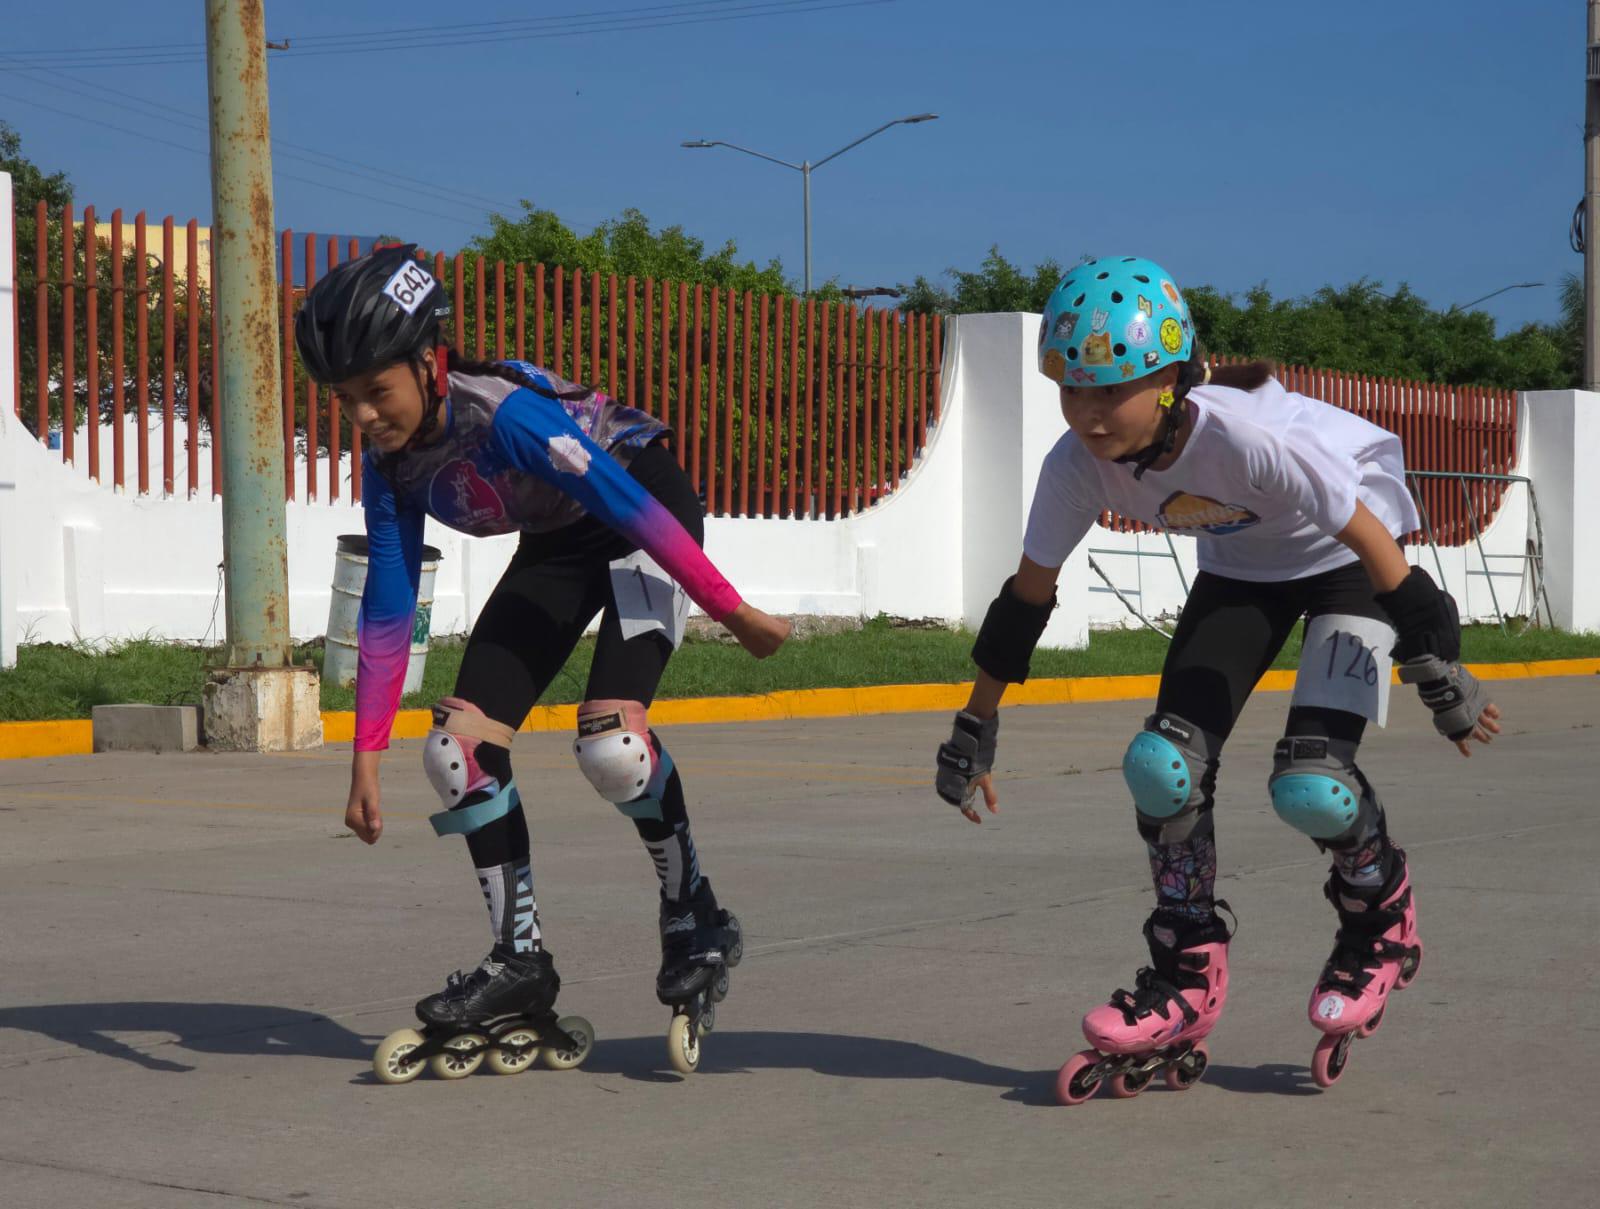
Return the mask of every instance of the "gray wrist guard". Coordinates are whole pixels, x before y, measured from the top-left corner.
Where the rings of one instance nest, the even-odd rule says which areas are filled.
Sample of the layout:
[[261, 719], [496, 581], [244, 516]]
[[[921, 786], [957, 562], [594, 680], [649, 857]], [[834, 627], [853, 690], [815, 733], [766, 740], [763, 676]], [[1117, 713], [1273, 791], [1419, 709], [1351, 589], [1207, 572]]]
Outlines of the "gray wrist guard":
[[1407, 660], [1398, 667], [1401, 683], [1418, 685], [1421, 701], [1432, 711], [1434, 724], [1439, 733], [1454, 742], [1470, 736], [1482, 711], [1489, 703], [1489, 698], [1473, 675], [1458, 663], [1449, 663], [1433, 655], [1420, 655]]
[[977, 779], [991, 771], [997, 750], [998, 715], [984, 721], [965, 711], [956, 714], [950, 740], [940, 745], [937, 754], [936, 790], [943, 800], [962, 809], [967, 809], [975, 792]]

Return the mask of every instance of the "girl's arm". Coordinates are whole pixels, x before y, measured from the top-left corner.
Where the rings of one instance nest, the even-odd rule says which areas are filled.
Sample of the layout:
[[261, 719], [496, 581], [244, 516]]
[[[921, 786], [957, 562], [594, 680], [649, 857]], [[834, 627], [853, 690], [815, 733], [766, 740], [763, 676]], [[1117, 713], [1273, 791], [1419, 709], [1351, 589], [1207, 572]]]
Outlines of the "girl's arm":
[[1334, 536], [1357, 555], [1373, 584], [1375, 592], [1386, 593], [1396, 590], [1410, 573], [1410, 566], [1396, 541], [1381, 520], [1357, 499], [1354, 513], [1349, 523]]
[[514, 467], [548, 481], [581, 503], [588, 512], [647, 552], [711, 618], [726, 624], [742, 603], [741, 598], [670, 511], [638, 483], [624, 468], [577, 426], [560, 405], [524, 388], [507, 396], [496, 413], [492, 436], [497, 451]]
[[998, 800], [991, 774], [997, 746], [999, 705], [1008, 683], [1025, 681], [1031, 656], [1053, 608], [1060, 567], [1046, 567], [1023, 555], [1016, 574], [1007, 580], [988, 612], [972, 652], [979, 669], [966, 708], [956, 714], [950, 739], [937, 752], [936, 788], [942, 799], [956, 806], [971, 822], [982, 823], [974, 801], [980, 790], [989, 813], [998, 813]]
[[369, 463], [363, 463], [363, 497], [368, 543], [368, 566], [359, 618], [355, 749], [358, 754], [386, 749], [401, 694], [409, 657], [420, 570], [424, 516], [419, 510], [402, 508], [387, 479]]

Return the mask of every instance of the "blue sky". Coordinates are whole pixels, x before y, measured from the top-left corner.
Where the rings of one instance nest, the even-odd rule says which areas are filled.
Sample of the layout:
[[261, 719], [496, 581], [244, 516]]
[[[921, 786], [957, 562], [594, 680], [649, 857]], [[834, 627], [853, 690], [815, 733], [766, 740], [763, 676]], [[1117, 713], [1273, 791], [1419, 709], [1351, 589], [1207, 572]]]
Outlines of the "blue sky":
[[[1248, 2], [1118, 4], [1036, 0], [814, 0], [808, 11], [551, 38], [272, 59], [273, 136], [367, 166], [357, 175], [279, 156], [275, 187], [278, 222], [298, 230], [392, 232], [451, 249], [485, 228], [484, 211], [528, 198], [582, 229], [629, 206], [761, 261], [777, 255], [797, 279], [801, 264], [800, 175], [727, 150], [681, 150], [685, 138], [728, 139], [788, 160], [818, 159], [890, 118], [932, 110], [940, 121], [894, 128], [817, 171], [812, 179], [815, 276], [875, 285], [977, 264], [991, 243], [1024, 265], [1088, 253], [1149, 255], [1186, 283], [1297, 294], [1364, 276], [1412, 286], [1437, 306], [1465, 302], [1514, 281], [1550, 282], [1484, 304], [1503, 326], [1556, 316], [1559, 277], [1582, 266], [1566, 242], [1572, 209], [1581, 196], [1584, 8], [1574, 1], [1416, 0], [1325, 5]], [[203, 43], [202, 5], [78, 0], [68, 10], [30, 4], [8, 13], [0, 69], [0, 116], [23, 133], [25, 154], [72, 177], [80, 204], [208, 218], [203, 62], [71, 69], [95, 48]], [[613, 12], [616, 24], [754, 7], [763, 0], [656, 0], [465, 0], [449, 6], [405, 0], [267, 0], [268, 38], [294, 40], [422, 26]], [[54, 50], [50, 74], [21, 74], [4, 55]], [[165, 109], [152, 110], [93, 88], [113, 88]]]

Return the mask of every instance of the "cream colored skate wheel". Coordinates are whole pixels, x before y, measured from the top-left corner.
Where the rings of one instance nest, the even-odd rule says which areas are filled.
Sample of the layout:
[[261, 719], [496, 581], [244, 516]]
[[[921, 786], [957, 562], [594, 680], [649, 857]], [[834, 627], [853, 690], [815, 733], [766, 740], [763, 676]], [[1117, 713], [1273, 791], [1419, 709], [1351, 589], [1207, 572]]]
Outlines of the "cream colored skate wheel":
[[444, 1046], [443, 1052], [436, 1054], [429, 1059], [429, 1066], [434, 1075], [440, 1079], [451, 1080], [465, 1078], [474, 1073], [484, 1061], [484, 1048], [487, 1044], [486, 1038], [476, 1034], [468, 1033], [450, 1039]]
[[[494, 1046], [486, 1054], [486, 1062], [490, 1071], [498, 1075], [515, 1075], [527, 1069], [539, 1054], [539, 1036], [533, 1029], [519, 1027], [508, 1032], [496, 1039]], [[509, 1045], [525, 1048], [520, 1053], [502, 1048]]]
[[391, 1033], [381, 1041], [375, 1050], [372, 1063], [374, 1072], [380, 1082], [393, 1085], [408, 1083], [421, 1073], [426, 1063], [420, 1060], [408, 1060], [408, 1056], [423, 1043], [423, 1036], [415, 1029], [405, 1028]]
[[587, 1058], [593, 1047], [594, 1037], [594, 1027], [584, 1018], [577, 1016], [566, 1016], [557, 1020], [557, 1028], [571, 1037], [576, 1044], [576, 1048], [563, 1048], [560, 1043], [545, 1046], [541, 1051], [542, 1060], [547, 1068], [554, 1070], [565, 1070], [577, 1067]]
[[694, 1074], [700, 1059], [700, 1042], [698, 1030], [691, 1026], [691, 1018], [686, 1014], [677, 1014], [672, 1018], [668, 1038], [668, 1057], [673, 1069], [684, 1075]]

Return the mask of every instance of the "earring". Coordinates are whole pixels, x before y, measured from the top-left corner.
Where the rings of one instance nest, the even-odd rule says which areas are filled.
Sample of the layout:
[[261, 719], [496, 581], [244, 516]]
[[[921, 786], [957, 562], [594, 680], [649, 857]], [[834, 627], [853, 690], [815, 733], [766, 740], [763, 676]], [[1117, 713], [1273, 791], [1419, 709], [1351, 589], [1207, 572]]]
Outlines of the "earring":
[[1158, 397], [1158, 406], [1164, 409], [1169, 409], [1175, 404], [1175, 397], [1172, 388], [1168, 387], [1163, 389], [1161, 393]]

